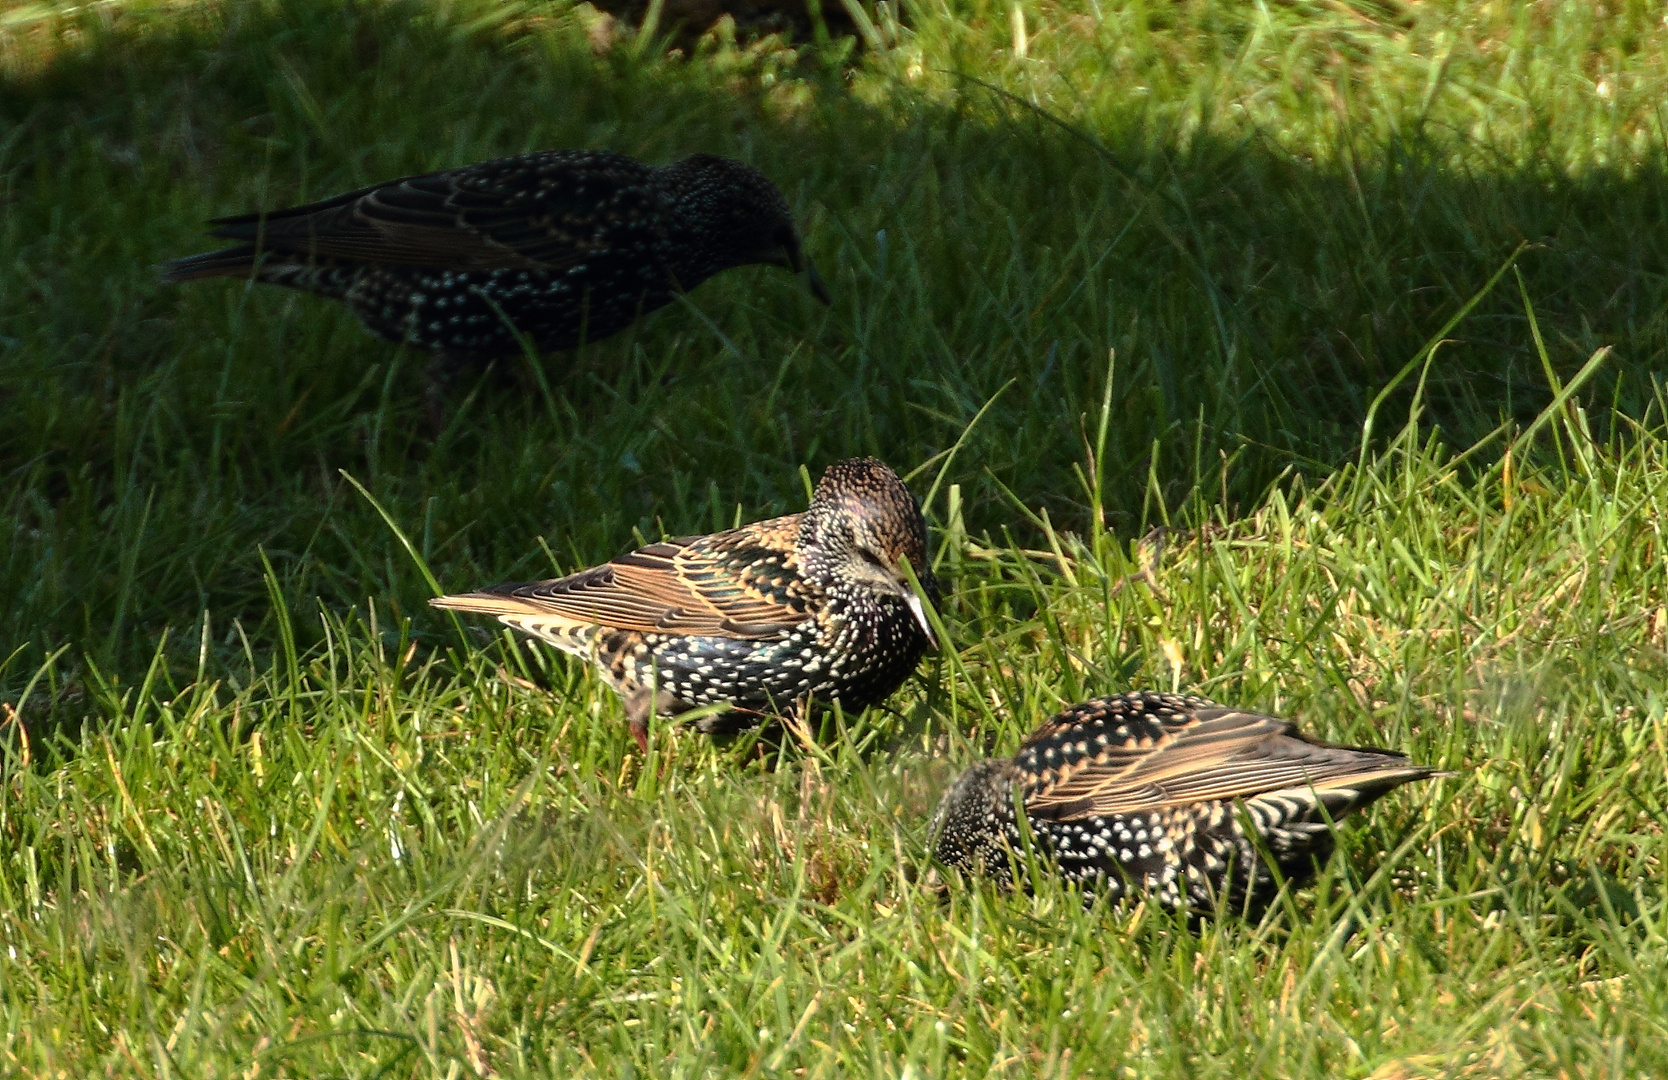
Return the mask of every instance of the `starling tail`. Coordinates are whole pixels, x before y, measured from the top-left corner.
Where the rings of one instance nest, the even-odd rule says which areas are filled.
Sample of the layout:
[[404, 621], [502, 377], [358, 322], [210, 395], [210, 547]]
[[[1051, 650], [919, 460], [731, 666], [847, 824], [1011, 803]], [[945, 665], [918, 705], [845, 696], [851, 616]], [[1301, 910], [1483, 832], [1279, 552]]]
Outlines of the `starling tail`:
[[221, 276], [247, 277], [254, 272], [258, 260], [259, 250], [253, 243], [236, 246], [172, 260], [159, 268], [159, 279], [167, 285]]
[[1166, 907], [1209, 913], [1223, 907], [1257, 910], [1279, 889], [1271, 861], [1285, 880], [1306, 881], [1333, 851], [1332, 823], [1370, 804], [1399, 785], [1438, 774], [1391, 751], [1331, 745], [1307, 738], [1286, 720], [1223, 707], [1201, 698], [1144, 692], [1098, 699], [1064, 710], [1032, 735], [1013, 758], [983, 761], [966, 772], [945, 795], [932, 824], [934, 856], [943, 864], [1011, 883], [1010, 859], [1023, 842], [1015, 808], [1017, 796], [1040, 857], [1066, 880], [1115, 899], [1138, 889]]
[[879, 703], [897, 689], [934, 643], [921, 599], [911, 590], [900, 563], [907, 558], [931, 600], [937, 584], [927, 570], [927, 534], [917, 503], [897, 475], [877, 459], [857, 459], [834, 464], [824, 472], [807, 511], [718, 533], [660, 542], [564, 578], [439, 597], [430, 602], [436, 607], [485, 615], [594, 663], [604, 678], [625, 697], [631, 730], [643, 747], [649, 717], [723, 703], [734, 710], [702, 721], [702, 731], [735, 731], [801, 709], [806, 699], [838, 700], [848, 711]]

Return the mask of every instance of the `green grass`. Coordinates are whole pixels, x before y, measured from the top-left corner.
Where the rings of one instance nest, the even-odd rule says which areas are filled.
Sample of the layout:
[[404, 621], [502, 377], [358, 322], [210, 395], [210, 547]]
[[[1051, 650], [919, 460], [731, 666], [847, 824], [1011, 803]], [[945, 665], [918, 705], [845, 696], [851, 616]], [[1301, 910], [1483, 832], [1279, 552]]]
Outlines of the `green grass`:
[[[1668, 362], [1667, 28], [1649, 5], [1401, 3], [926, 4], [870, 8], [875, 38], [862, 54], [711, 42], [685, 57], [601, 28], [585, 10], [535, 3], [336, 4], [288, 2], [0, 6], [0, 601], [0, 1072], [45, 1076], [1046, 1075], [1344, 1078], [1668, 1075], [1668, 545], [1668, 430], [1658, 373]], [[659, 161], [700, 149], [745, 157], [782, 183], [837, 300], [824, 311], [783, 273], [729, 273], [617, 339], [485, 376], [437, 445], [422, 435], [421, 358], [371, 339], [333, 305], [226, 282], [163, 290], [149, 264], [200, 248], [203, 219], [534, 146], [602, 145]], [[591, 564], [645, 537], [700, 531], [803, 506], [801, 469], [860, 452], [920, 471], [953, 644], [890, 702], [763, 767], [750, 750], [659, 729], [642, 761], [612, 696], [577, 666], [428, 611], [425, 566], [449, 589]], [[1084, 911], [1069, 892], [923, 891], [925, 815], [955, 769], [1016, 742], [1062, 703], [1145, 684], [1288, 713], [1317, 735], [1395, 747], [1458, 775], [1398, 793], [1342, 832], [1339, 858], [1260, 922], [1189, 928], [1146, 906]], [[548, 692], [500, 680], [498, 667], [535, 667]]]

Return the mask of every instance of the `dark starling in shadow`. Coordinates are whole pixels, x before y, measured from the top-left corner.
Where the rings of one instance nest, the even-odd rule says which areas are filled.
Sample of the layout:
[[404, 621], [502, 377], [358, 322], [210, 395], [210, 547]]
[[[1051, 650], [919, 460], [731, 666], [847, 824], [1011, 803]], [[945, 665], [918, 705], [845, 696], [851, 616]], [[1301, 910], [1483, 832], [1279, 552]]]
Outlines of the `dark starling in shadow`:
[[215, 220], [211, 236], [238, 242], [235, 246], [170, 261], [159, 270], [165, 283], [221, 276], [249, 278], [340, 300], [376, 335], [436, 352], [443, 371], [454, 362], [497, 358], [519, 351], [518, 331], [541, 350], [563, 349], [610, 336], [721, 271], [750, 264], [768, 264], [806, 273], [812, 293], [827, 303], [826, 289], [806, 255], [783, 195], [763, 174], [741, 162], [702, 153], [659, 168], [605, 150], [542, 151], [391, 181], [304, 206]]

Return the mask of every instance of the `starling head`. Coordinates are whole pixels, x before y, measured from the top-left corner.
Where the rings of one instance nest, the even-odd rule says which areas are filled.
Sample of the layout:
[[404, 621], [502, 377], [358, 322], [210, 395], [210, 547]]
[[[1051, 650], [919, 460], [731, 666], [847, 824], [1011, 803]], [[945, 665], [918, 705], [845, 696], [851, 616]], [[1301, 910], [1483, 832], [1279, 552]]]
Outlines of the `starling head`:
[[825, 470], [814, 491], [812, 502], [800, 525], [801, 542], [833, 577], [883, 596], [899, 597], [909, 609], [931, 646], [938, 648], [921, 599], [912, 588], [901, 564], [905, 558], [930, 596], [936, 594], [936, 583], [927, 568], [927, 537], [924, 519], [911, 493], [894, 471], [875, 458], [860, 458], [834, 463]]
[[709, 245], [713, 272], [750, 264], [774, 265], [806, 274], [809, 288], [817, 299], [827, 305], [831, 299], [814, 265], [803, 252], [801, 240], [786, 201], [779, 189], [758, 171], [739, 161], [707, 154], [695, 154], [666, 168], [666, 184], [679, 208], [695, 226]]
[[1006, 759], [989, 759], [974, 765], [961, 775], [942, 798], [928, 831], [934, 859], [944, 865], [971, 872], [983, 872], [1004, 881], [1008, 878], [1008, 851], [1002, 841], [1016, 817], [1013, 799], [1013, 763]]

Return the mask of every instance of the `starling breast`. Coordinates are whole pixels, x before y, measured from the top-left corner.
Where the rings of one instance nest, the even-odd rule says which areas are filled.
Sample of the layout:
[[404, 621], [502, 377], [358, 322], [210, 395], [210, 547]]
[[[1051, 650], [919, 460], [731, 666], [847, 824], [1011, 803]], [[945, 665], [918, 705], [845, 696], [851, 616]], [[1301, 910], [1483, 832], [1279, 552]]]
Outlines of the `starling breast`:
[[482, 359], [518, 352], [517, 330], [542, 350], [561, 349], [607, 337], [722, 270], [759, 263], [806, 271], [812, 291], [826, 302], [826, 291], [807, 258], [781, 192], [757, 170], [734, 160], [702, 154], [659, 168], [611, 152], [581, 150], [539, 152], [398, 179], [304, 206], [217, 220], [211, 235], [238, 242], [235, 246], [172, 261], [160, 269], [166, 283], [221, 276], [250, 278], [340, 300], [376, 335], [457, 358]]
[[605, 679], [625, 696], [632, 732], [642, 746], [650, 713], [674, 714], [704, 705], [727, 703], [738, 711], [711, 718], [702, 730], [736, 730], [798, 709], [806, 699], [836, 700], [852, 712], [885, 699], [909, 676], [933, 641], [922, 602], [911, 589], [900, 565], [906, 557], [931, 599], [937, 586], [927, 569], [927, 529], [916, 502], [897, 474], [876, 459], [837, 462], [824, 471], [807, 511], [718, 533], [660, 542], [567, 577], [435, 598], [435, 607], [495, 616], [503, 623], [593, 662]]
[[1436, 774], [1392, 751], [1331, 745], [1302, 736], [1288, 720], [1227, 708], [1198, 697], [1140, 692], [1093, 700], [1064, 710], [1031, 735], [1013, 758], [981, 761], [956, 781], [941, 803], [932, 826], [935, 859], [948, 866], [1012, 883], [1011, 858], [1023, 848], [1015, 803], [1021, 805], [1039, 857], [1068, 882], [1084, 884], [1086, 893], [1118, 898], [1137, 890], [1169, 908], [1208, 912], [1227, 907], [1260, 910], [1279, 888], [1270, 860], [1286, 880], [1308, 880], [1333, 851], [1332, 822], [1368, 805], [1397, 786]]

